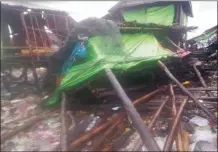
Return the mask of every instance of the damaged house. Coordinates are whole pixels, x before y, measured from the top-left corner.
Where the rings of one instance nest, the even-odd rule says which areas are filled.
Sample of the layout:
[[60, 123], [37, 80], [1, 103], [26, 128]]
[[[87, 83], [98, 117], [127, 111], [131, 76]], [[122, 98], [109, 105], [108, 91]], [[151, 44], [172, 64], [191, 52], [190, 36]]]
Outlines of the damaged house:
[[[69, 31], [67, 39], [56, 55], [63, 59], [55, 66], [57, 73], [56, 86], [51, 95], [44, 98], [40, 103], [40, 107], [47, 110], [56, 111], [60, 118], [61, 126], [59, 127], [60, 137], [60, 141], [53, 145], [52, 150], [57, 151], [65, 151], [69, 150], [76, 151], [162, 151], [197, 151], [203, 144], [199, 137], [203, 137], [207, 134], [207, 141], [203, 141], [207, 148], [216, 149], [216, 139], [217, 108], [214, 104], [218, 94], [214, 93], [215, 87], [209, 88], [200, 74], [196, 62], [190, 63], [190, 51], [186, 50], [185, 42], [187, 32], [197, 27], [187, 27], [187, 16], [193, 16], [190, 2], [149, 2], [141, 0], [128, 1], [120, 1], [114, 7], [109, 10], [109, 14], [100, 19], [96, 18], [87, 18], [75, 24]], [[14, 133], [4, 133], [2, 141], [5, 141], [19, 132], [19, 130]], [[67, 52], [65, 56], [61, 56], [61, 52]], [[205, 131], [201, 131], [204, 127]], [[193, 138], [189, 137], [193, 134]]]
[[[56, 10], [28, 2], [24, 4], [17, 2], [2, 2], [1, 5], [1, 59], [2, 71], [9, 70], [7, 77], [11, 79], [7, 80], [10, 82], [15, 81], [22, 81], [24, 77], [27, 82], [27, 69], [33, 69], [35, 85], [39, 90], [40, 86], [37, 76], [36, 68], [38, 68], [37, 71], [40, 71], [39, 67], [45, 67], [49, 70], [53, 69], [52, 68], [50, 62], [49, 64], [50, 57], [62, 47], [64, 43], [68, 36], [69, 30], [73, 28], [73, 27], [76, 22], [65, 12]], [[13, 75], [12, 69], [21, 69], [21, 72]]]
[[[110, 9], [108, 14], [103, 17], [103, 18], [115, 21], [116, 23], [121, 24], [125, 22], [137, 22], [135, 23], [150, 25], [151, 28], [153, 26], [152, 25], [173, 26], [177, 25], [178, 26], [187, 26], [188, 18], [189, 17], [193, 17], [192, 7], [190, 1], [182, 2], [183, 1], [173, 2], [149, 1], [149, 2], [145, 0], [139, 0], [135, 1], [125, 0], [127, 1], [122, 1]], [[173, 39], [177, 45], [180, 42], [178, 38], [174, 37]]]

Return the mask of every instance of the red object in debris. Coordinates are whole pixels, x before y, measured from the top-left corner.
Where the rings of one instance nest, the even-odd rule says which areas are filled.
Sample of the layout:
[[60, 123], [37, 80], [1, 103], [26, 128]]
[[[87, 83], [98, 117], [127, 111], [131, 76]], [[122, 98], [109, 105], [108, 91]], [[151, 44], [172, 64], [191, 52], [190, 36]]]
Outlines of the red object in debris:
[[59, 85], [60, 84], [63, 77], [64, 76], [57, 76], [56, 81], [56, 85]]
[[178, 53], [179, 57], [183, 57], [182, 58], [190, 54], [191, 52], [187, 50], [181, 49], [177, 51], [177, 55]]

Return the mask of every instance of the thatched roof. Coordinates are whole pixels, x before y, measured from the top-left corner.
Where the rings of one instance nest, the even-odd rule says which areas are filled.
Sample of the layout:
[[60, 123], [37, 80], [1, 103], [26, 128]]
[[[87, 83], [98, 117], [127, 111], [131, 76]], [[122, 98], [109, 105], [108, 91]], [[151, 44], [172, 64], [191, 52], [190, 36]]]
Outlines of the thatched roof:
[[168, 2], [164, 1], [148, 0], [150, 1], [146, 0], [123, 0], [121, 1], [111, 8], [109, 11], [111, 13], [115, 12], [120, 9], [125, 8], [133, 7], [141, 5], [155, 5], [159, 4], [174, 3], [181, 3], [183, 7], [184, 12], [188, 15], [188, 16], [193, 17], [192, 6], [190, 1], [174, 1]]

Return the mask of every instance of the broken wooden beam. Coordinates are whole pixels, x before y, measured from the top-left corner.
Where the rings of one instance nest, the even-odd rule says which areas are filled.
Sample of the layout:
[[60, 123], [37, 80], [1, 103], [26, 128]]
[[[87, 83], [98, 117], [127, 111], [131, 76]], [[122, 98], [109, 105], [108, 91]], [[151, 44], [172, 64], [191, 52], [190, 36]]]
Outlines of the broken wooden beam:
[[110, 69], [105, 69], [106, 74], [110, 81], [113, 87], [122, 101], [127, 113], [130, 117], [132, 121], [140, 135], [142, 139], [142, 140], [146, 146], [148, 150], [153, 151], [160, 151], [160, 149], [156, 142], [152, 136], [152, 135], [147, 127], [144, 123], [141, 117], [137, 111], [136, 110], [133, 104], [129, 98], [126, 94], [121, 86], [113, 73]]
[[185, 106], [188, 101], [188, 99], [185, 99], [182, 104], [181, 104], [178, 112], [173, 123], [172, 127], [168, 136], [167, 135], [167, 139], [164, 146], [164, 150], [162, 151], [171, 151], [172, 147], [175, 137], [175, 131], [177, 130], [178, 126], [181, 116], [182, 113]]
[[66, 122], [66, 96], [64, 92], [62, 92], [62, 96], [61, 107], [61, 132], [60, 139], [61, 151], [67, 151], [67, 137]]
[[160, 61], [158, 61], [159, 65], [164, 72], [165, 70], [165, 72], [170, 79], [177, 84], [180, 89], [195, 102], [195, 104], [199, 106], [211, 119], [212, 121], [216, 123], [217, 121], [217, 117], [205, 107], [202, 103], [198, 102], [198, 100], [183, 86], [172, 74], [166, 66], [165, 64], [164, 64]]

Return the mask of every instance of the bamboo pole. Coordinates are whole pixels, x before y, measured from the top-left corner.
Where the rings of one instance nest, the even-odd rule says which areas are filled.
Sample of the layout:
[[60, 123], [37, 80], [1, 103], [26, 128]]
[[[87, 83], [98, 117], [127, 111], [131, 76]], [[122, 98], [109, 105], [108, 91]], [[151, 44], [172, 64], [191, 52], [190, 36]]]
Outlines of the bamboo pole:
[[189, 143], [189, 133], [185, 131], [183, 131], [182, 136], [184, 142], [183, 143], [184, 151], [188, 151]]
[[[200, 71], [197, 69], [196, 64], [194, 64], [193, 67], [201, 83], [204, 88], [207, 88], [207, 86], [202, 76], [201, 75]], [[209, 95], [207, 96], [213, 97], [213, 96], [210, 92], [207, 91], [205, 92]]]
[[188, 88], [188, 91], [217, 91], [217, 88]]
[[[165, 105], [169, 100], [171, 98], [167, 97], [169, 98], [163, 102], [162, 103], [156, 112], [151, 121], [148, 127], [149, 131], [152, 131], [152, 129], [156, 121], [160, 115], [161, 112]], [[138, 142], [136, 142], [136, 144], [132, 151], [138, 151], [142, 148], [143, 144], [141, 139], [140, 138], [136, 140], [138, 140]]]
[[102, 135], [101, 136], [99, 140], [97, 140], [99, 141], [95, 143], [92, 147], [90, 151], [100, 151], [101, 144], [106, 140], [104, 139], [108, 139], [107, 138], [116, 128], [120, 123], [122, 123], [123, 120], [125, 116], [124, 115], [118, 119], [114, 122], [113, 122], [112, 126], [110, 126], [106, 132]]
[[[172, 84], [170, 84], [170, 91], [172, 102], [172, 117], [174, 121], [177, 113], [176, 106], [175, 96]], [[181, 127], [179, 123], [179, 125], [176, 139], [176, 146], [178, 151], [184, 151], [183, 148], [182, 138], [181, 133]]]
[[198, 101], [185, 87], [176, 79], [165, 65], [160, 61], [158, 61], [159, 65], [161, 68], [162, 69], [163, 69], [169, 78], [176, 83], [181, 90], [194, 101], [196, 105], [197, 105], [210, 117], [213, 122], [216, 122], [217, 121], [217, 117], [205, 107], [202, 103], [198, 102]]
[[64, 92], [62, 92], [62, 96], [61, 107], [61, 132], [60, 139], [61, 151], [67, 151], [67, 137], [66, 122], [66, 96]]
[[71, 144], [71, 148], [75, 148], [74, 149], [83, 143], [87, 141], [91, 138], [95, 136], [97, 134], [104, 130], [115, 121], [116, 121], [122, 117], [123, 117], [124, 113], [120, 115], [118, 115], [114, 117], [110, 120], [103, 124], [97, 127], [96, 127], [89, 131], [85, 134], [80, 137], [72, 142]]
[[198, 99], [203, 100], [204, 100], [217, 101], [218, 99], [217, 97], [198, 97]]
[[[121, 116], [126, 114], [125, 113], [121, 113], [119, 114], [113, 118], [112, 118], [113, 120], [111, 120], [103, 124], [92, 129], [88, 132], [72, 142], [71, 145], [72, 148], [75, 148], [83, 143], [87, 141], [91, 138], [105, 129], [111, 124], [115, 121], [114, 120], [119, 119], [119, 117], [123, 117]], [[164, 86], [160, 88], [148, 94], [147, 94], [140, 98], [135, 100], [134, 102], [133, 100], [133, 104], [135, 105], [147, 100], [147, 101], [151, 98], [157, 94], [166, 90], [167, 88], [168, 87]]]
[[113, 73], [110, 69], [105, 69], [105, 71], [113, 87], [122, 101], [127, 113], [130, 117], [132, 121], [140, 135], [143, 142], [146, 146], [148, 150], [155, 151], [160, 151], [160, 149], [156, 142], [152, 136], [152, 135], [147, 127], [144, 123], [141, 117], [137, 111], [136, 110], [133, 104], [129, 98], [126, 94], [121, 86]]
[[170, 151], [172, 148], [173, 142], [175, 138], [175, 132], [178, 127], [178, 126], [180, 119], [182, 113], [184, 108], [188, 101], [188, 99], [187, 99], [185, 100], [184, 100], [182, 104], [181, 103], [180, 108], [176, 116], [170, 132], [168, 136], [167, 135], [167, 139], [164, 146], [164, 150], [162, 151]]

